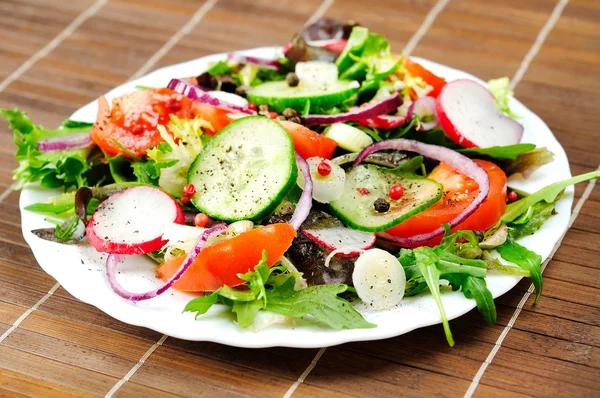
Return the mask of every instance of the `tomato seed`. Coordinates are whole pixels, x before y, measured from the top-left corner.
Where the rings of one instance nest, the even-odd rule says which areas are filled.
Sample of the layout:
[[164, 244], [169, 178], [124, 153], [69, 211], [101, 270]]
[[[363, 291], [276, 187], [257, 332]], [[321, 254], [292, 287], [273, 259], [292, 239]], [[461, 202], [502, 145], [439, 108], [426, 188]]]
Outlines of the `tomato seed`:
[[172, 112], [176, 112], [180, 110], [181, 110], [182, 107], [181, 102], [174, 98], [172, 98], [167, 101], [166, 105]]
[[398, 200], [402, 197], [404, 193], [404, 189], [401, 185], [397, 184], [395, 184], [390, 187], [389, 193], [389, 197], [393, 200]]
[[331, 173], [332, 169], [331, 165], [324, 161], [323, 161], [319, 163], [317, 169], [318, 173], [322, 176], [327, 176]]

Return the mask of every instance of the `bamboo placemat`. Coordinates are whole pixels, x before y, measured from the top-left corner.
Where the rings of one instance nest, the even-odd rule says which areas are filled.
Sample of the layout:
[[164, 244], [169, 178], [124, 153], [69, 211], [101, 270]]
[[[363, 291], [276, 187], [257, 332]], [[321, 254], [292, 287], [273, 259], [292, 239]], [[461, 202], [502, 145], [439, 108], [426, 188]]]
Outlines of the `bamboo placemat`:
[[[234, 348], [212, 343], [182, 341], [114, 320], [93, 307], [77, 301], [39, 268], [21, 234], [17, 192], [10, 190], [14, 147], [5, 123], [0, 124], [0, 382], [0, 396], [234, 396], [485, 396], [597, 396], [600, 389], [600, 191], [591, 183], [577, 186], [572, 226], [544, 272], [545, 292], [538, 305], [533, 306], [530, 285], [526, 280], [498, 300], [498, 323], [490, 327], [475, 311], [451, 322], [457, 346], [448, 348], [440, 325], [382, 341], [347, 344], [320, 350], [278, 348], [255, 350]], [[600, 3], [592, 0], [419, 0], [353, 1], [131, 0], [0, 0], [0, 108], [18, 107], [28, 112], [35, 122], [54, 127], [77, 108], [132, 77], [139, 76], [157, 68], [212, 53], [268, 45], [282, 45], [306, 23], [325, 15], [343, 20], [352, 19], [387, 35], [396, 51], [406, 47], [412, 54], [467, 71], [484, 79], [502, 76], [512, 77], [517, 97], [547, 122], [568, 153], [573, 174], [598, 169], [600, 162]]]

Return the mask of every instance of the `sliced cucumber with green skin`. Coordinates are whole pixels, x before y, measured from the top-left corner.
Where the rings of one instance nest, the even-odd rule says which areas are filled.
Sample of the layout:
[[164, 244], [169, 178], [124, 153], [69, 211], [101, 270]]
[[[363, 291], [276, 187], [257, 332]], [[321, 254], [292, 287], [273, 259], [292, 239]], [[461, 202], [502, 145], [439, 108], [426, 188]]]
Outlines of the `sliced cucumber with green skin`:
[[[370, 232], [377, 232], [386, 230], [433, 205], [441, 198], [443, 189], [442, 185], [434, 181], [411, 174], [400, 174], [390, 169], [373, 165], [360, 165], [352, 168], [347, 174], [344, 192], [340, 199], [330, 203], [331, 210], [334, 214], [352, 228]], [[400, 184], [405, 190], [400, 200], [393, 200], [389, 198], [390, 187], [395, 184]], [[379, 198], [384, 198], [390, 205], [389, 210], [381, 213], [375, 210], [374, 202]]]
[[196, 208], [212, 218], [227, 221], [250, 220], [259, 220], [269, 215], [279, 204], [295, 184], [298, 173], [293, 143], [287, 131], [278, 123], [264, 116], [251, 116], [236, 120], [220, 131], [199, 154], [189, 169], [188, 183], [195, 185], [196, 193], [191, 199]]
[[310, 106], [310, 112], [314, 112], [320, 109], [324, 109], [331, 108], [342, 103], [352, 97], [358, 91], [358, 83], [351, 81], [338, 80], [333, 82], [313, 85], [300, 83], [297, 87], [290, 87], [286, 81], [267, 82], [253, 88], [247, 94], [247, 99], [258, 105], [265, 103], [269, 105], [271, 110], [280, 113], [287, 108], [291, 108], [301, 112], [305, 109], [308, 103]]

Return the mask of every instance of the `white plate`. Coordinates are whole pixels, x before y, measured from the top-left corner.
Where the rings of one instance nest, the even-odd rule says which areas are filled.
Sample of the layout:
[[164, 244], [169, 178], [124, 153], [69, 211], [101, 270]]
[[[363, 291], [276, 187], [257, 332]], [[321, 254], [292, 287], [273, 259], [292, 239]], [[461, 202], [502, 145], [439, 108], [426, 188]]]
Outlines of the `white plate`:
[[[42, 240], [29, 233], [32, 229], [48, 227], [42, 215], [22, 210], [22, 228], [24, 236], [41, 267], [75, 297], [96, 307], [122, 322], [145, 327], [181, 339], [216, 342], [238, 347], [260, 347], [281, 346], [306, 348], [328, 346], [353, 341], [382, 339], [400, 335], [421, 327], [440, 323], [440, 314], [430, 295], [405, 298], [400, 306], [391, 310], [376, 313], [364, 312], [365, 319], [376, 324], [376, 328], [337, 331], [306, 322], [272, 325], [257, 332], [238, 327], [225, 312], [222, 306], [217, 306], [196, 321], [191, 313], [181, 313], [184, 306], [194, 296], [172, 290], [152, 300], [136, 303], [127, 302], [112, 292], [104, 272], [104, 256], [86, 244], [74, 245], [61, 245]], [[555, 161], [539, 169], [526, 181], [512, 181], [510, 186], [532, 192], [554, 181], [570, 177], [568, 161], [564, 151], [544, 122], [517, 100], [512, 100], [510, 106], [516, 114], [521, 115], [525, 130], [523, 141], [547, 147], [555, 154]], [[160, 69], [146, 76], [118, 87], [107, 94], [109, 99], [135, 90], [136, 85], [164, 87], [172, 77], [194, 76], [206, 70], [209, 62], [225, 58], [225, 54], [218, 54], [188, 62]], [[558, 215], [554, 216], [533, 236], [524, 238], [519, 242], [546, 258], [567, 226], [573, 197], [573, 189], [569, 188], [557, 204]], [[130, 258], [120, 266], [119, 280], [132, 291], [142, 291], [154, 288], [161, 283], [153, 274], [154, 263], [145, 256]], [[449, 319], [456, 318], [476, 307], [474, 300], [468, 300], [459, 292], [445, 292], [442, 296], [445, 309]], [[500, 296], [515, 286], [519, 278], [511, 276], [490, 274], [487, 278], [487, 284], [494, 297]], [[46, 199], [58, 192], [29, 185], [22, 191], [20, 207]], [[449, 80], [474, 77], [464, 72], [425, 60], [418, 60], [427, 68]], [[94, 122], [97, 106], [94, 101], [72, 114], [71, 119]], [[247, 54], [266, 58], [272, 57], [280, 51], [277, 47], [248, 50]]]

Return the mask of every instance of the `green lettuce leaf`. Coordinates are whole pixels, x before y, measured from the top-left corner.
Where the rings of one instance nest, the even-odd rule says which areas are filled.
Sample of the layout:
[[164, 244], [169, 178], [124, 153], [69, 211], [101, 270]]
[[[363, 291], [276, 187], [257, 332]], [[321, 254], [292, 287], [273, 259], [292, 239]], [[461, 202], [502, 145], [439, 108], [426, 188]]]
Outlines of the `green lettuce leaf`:
[[349, 302], [337, 295], [349, 290], [348, 285], [325, 285], [313, 286], [295, 291], [296, 279], [302, 275], [298, 273], [290, 273], [285, 266], [268, 267], [267, 262], [267, 254], [264, 250], [262, 258], [254, 269], [238, 276], [247, 282], [240, 288], [222, 287], [210, 295], [194, 299], [188, 303], [184, 311], [196, 312], [196, 318], [205, 313], [218, 301], [230, 306], [237, 319], [238, 326], [246, 328], [251, 325], [259, 311], [264, 310], [273, 312], [295, 318], [299, 318], [309, 315], [313, 316], [318, 322], [336, 329], [374, 327], [375, 325], [368, 323], [352, 306]]
[[507, 159], [514, 160], [518, 158], [518, 156], [531, 151], [536, 148], [535, 144], [522, 143], [518, 144], [503, 146], [496, 146], [484, 148], [471, 148], [457, 149], [457, 151], [468, 156], [477, 157], [481, 155], [498, 159]]
[[514, 96], [514, 93], [510, 89], [510, 79], [507, 77], [501, 77], [503, 78], [493, 79], [488, 81], [488, 87], [493, 96], [495, 97], [498, 103], [500, 110], [510, 117], [514, 119], [519, 118], [519, 116], [512, 112], [509, 107], [508, 103], [510, 98]]
[[37, 144], [41, 140], [90, 130], [90, 124], [70, 121], [65, 122], [66, 127], [52, 130], [48, 130], [41, 126], [36, 126], [24, 112], [17, 110], [0, 109], [0, 115], [9, 121], [9, 128], [13, 130], [14, 143], [18, 147], [15, 156], [20, 165], [13, 172], [13, 179], [18, 181], [16, 189], [22, 188], [26, 183], [39, 181], [43, 186], [51, 188], [77, 188], [86, 184], [87, 180], [84, 174], [92, 167], [88, 162], [88, 156], [91, 152], [92, 146], [84, 148], [61, 151], [43, 152], [38, 150]]

